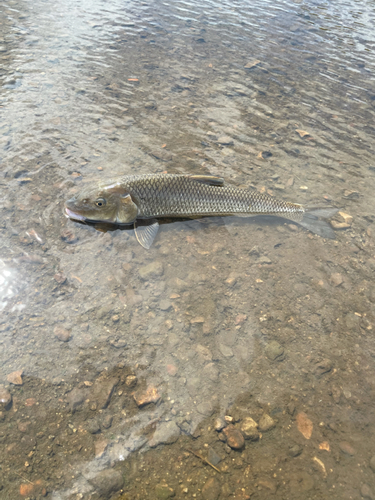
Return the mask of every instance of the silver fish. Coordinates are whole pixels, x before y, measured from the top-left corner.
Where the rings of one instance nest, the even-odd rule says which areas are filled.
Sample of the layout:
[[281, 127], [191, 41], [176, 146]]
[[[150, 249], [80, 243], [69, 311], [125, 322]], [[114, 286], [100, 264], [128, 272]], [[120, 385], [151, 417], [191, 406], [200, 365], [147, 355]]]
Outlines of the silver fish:
[[181, 217], [226, 216], [230, 215], [249, 216], [262, 214], [279, 216], [296, 222], [315, 233], [328, 238], [335, 238], [334, 232], [326, 222], [319, 219], [319, 217], [330, 217], [338, 210], [334, 208], [306, 210], [302, 205], [275, 199], [271, 196], [225, 184], [223, 178], [214, 176], [202, 175], [145, 174], [147, 175], [129, 175], [86, 187], [76, 196], [67, 201], [65, 205], [65, 213], [69, 218], [83, 222], [101, 222], [124, 225], [133, 224], [138, 242], [145, 248], [149, 249], [158, 231], [158, 223], [156, 219], [165, 217], [172, 218]]

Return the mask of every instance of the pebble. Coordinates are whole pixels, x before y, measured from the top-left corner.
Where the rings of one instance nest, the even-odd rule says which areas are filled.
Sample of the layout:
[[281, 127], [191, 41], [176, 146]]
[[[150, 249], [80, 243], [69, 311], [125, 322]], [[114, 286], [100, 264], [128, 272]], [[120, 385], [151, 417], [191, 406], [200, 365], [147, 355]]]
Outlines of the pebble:
[[170, 444], [176, 442], [180, 433], [180, 429], [174, 421], [170, 421], [168, 422], [164, 422], [160, 423], [155, 432], [149, 443], [150, 447], [155, 447], [161, 444]]
[[75, 243], [78, 239], [75, 234], [71, 229], [63, 229], [60, 234], [61, 235], [61, 239], [67, 243], [71, 244]]
[[258, 263], [261, 264], [272, 264], [271, 258], [270, 260], [269, 258], [265, 256], [261, 256], [260, 258], [259, 256]]
[[230, 448], [235, 449], [240, 449], [244, 446], [245, 442], [244, 438], [242, 434], [239, 429], [237, 429], [232, 425], [229, 426], [223, 429], [223, 432], [226, 437], [227, 443]]
[[258, 426], [260, 431], [263, 432], [269, 431], [270, 430], [274, 428], [276, 424], [275, 422], [268, 414], [264, 413], [260, 419], [259, 422]]
[[4, 410], [3, 409], [7, 410], [11, 407], [12, 401], [12, 397], [10, 393], [4, 386], [0, 385], [0, 410]]
[[113, 469], [106, 469], [99, 472], [94, 478], [89, 480], [89, 481], [94, 487], [100, 496], [101, 500], [105, 500], [111, 497], [113, 493], [117, 492], [123, 487], [124, 481], [122, 474], [118, 471]]
[[113, 416], [111, 415], [107, 415], [102, 419], [101, 424], [101, 426], [106, 429], [110, 428], [112, 424], [113, 418]]
[[15, 385], [23, 385], [22, 374], [23, 374], [23, 370], [17, 370], [19, 371], [15, 371], [7, 375], [7, 381]]
[[302, 412], [299, 412], [296, 417], [297, 428], [306, 439], [310, 439], [312, 434], [313, 428], [313, 424], [311, 420], [307, 417], [306, 413]]
[[319, 378], [323, 375], [331, 371], [333, 367], [333, 364], [331, 360], [327, 359], [324, 359], [315, 364], [314, 371], [317, 377]]
[[259, 439], [258, 424], [250, 417], [245, 417], [241, 423], [240, 429], [245, 439], [252, 440], [250, 441], [255, 441]]
[[302, 447], [296, 444], [289, 449], [288, 453], [291, 457], [295, 457], [299, 456], [302, 452]]
[[207, 457], [208, 461], [215, 466], [219, 464], [221, 460], [221, 458], [216, 452], [213, 448], [209, 448], [208, 454]]
[[107, 379], [97, 379], [94, 384], [91, 390], [90, 395], [90, 399], [96, 402], [99, 408], [104, 409], [108, 406], [115, 387], [118, 384], [119, 380], [118, 378], [111, 378]]
[[163, 266], [162, 262], [158, 261], [154, 261], [147, 265], [139, 268], [139, 274], [142, 280], [147, 280], [153, 277], [158, 277], [162, 275], [163, 273]]
[[371, 457], [369, 465], [373, 472], [375, 472], [375, 455]]
[[81, 389], [75, 388], [67, 394], [67, 401], [69, 405], [72, 412], [73, 414], [79, 406], [83, 403], [86, 397], [86, 391]]
[[331, 282], [335, 287], [340, 286], [343, 282], [343, 276], [339, 273], [333, 273], [330, 278]]
[[277, 489], [277, 485], [276, 482], [270, 479], [261, 479], [258, 481], [258, 485], [268, 490], [272, 493], [275, 493]]
[[160, 395], [158, 392], [157, 388], [153, 386], [148, 386], [147, 390], [138, 391], [132, 395], [138, 407], [142, 407], [148, 404], [153, 403], [158, 403], [156, 402], [160, 399]]
[[233, 352], [232, 349], [224, 344], [220, 343], [219, 345], [219, 349], [221, 353], [224, 357], [231, 357], [233, 356]]
[[356, 453], [355, 452], [354, 448], [347, 442], [344, 441], [339, 443], [339, 447], [342, 452], [350, 456], [352, 456]]
[[95, 434], [100, 432], [100, 426], [98, 420], [95, 418], [88, 420], [86, 426], [87, 431], [92, 434]]
[[71, 339], [71, 335], [70, 332], [61, 326], [56, 326], [54, 329], [54, 334], [56, 338], [62, 342], [67, 342]]
[[267, 344], [265, 348], [265, 353], [268, 359], [272, 360], [273, 361], [277, 359], [278, 358], [280, 358], [280, 361], [284, 353], [284, 349], [278, 342], [274, 340]]
[[332, 220], [331, 219], [330, 224], [333, 229], [347, 229], [351, 227], [350, 224], [343, 222], [338, 222], [334, 220]]
[[369, 485], [367, 484], [362, 484], [361, 488], [360, 489], [361, 496], [366, 499], [373, 500], [375, 499], [375, 498], [371, 489]]
[[137, 378], [135, 375], [128, 375], [125, 380], [125, 385], [130, 388], [134, 388], [137, 384], [138, 379]]
[[202, 489], [202, 496], [204, 500], [216, 500], [219, 498], [221, 490], [220, 485], [220, 484], [216, 478], [212, 477], [205, 483]]
[[169, 311], [167, 310], [171, 309], [172, 305], [169, 299], [164, 299], [160, 301], [160, 305], [159, 306], [162, 311]]
[[234, 143], [233, 139], [229, 136], [222, 136], [217, 139], [217, 142], [222, 145], [233, 145]]
[[166, 484], [157, 484], [155, 488], [155, 494], [157, 499], [160, 500], [166, 500], [175, 496], [175, 491]]
[[216, 418], [214, 423], [214, 427], [217, 432], [220, 432], [226, 425], [225, 421], [221, 418]]

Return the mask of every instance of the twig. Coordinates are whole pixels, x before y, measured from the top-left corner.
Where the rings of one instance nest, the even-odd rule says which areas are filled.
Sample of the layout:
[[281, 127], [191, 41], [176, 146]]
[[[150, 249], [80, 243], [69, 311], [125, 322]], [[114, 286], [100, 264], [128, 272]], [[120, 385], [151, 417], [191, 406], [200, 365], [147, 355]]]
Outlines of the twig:
[[220, 473], [223, 472], [215, 466], [205, 458], [203, 456], [196, 452], [190, 449], [186, 449], [186, 450], [202, 460], [202, 461], [210, 466], [215, 470]]
[[31, 484], [34, 485], [34, 483], [21, 475], [21, 474], [16, 471], [13, 471], [18, 475], [25, 481], [26, 481]]

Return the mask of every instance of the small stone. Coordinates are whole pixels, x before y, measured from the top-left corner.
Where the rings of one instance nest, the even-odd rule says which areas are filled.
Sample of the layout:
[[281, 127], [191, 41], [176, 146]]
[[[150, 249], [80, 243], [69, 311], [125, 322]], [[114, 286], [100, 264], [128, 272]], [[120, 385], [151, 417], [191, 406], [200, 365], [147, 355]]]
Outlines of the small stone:
[[314, 371], [317, 377], [319, 378], [323, 376], [325, 374], [331, 371], [333, 367], [333, 364], [331, 360], [327, 359], [324, 359], [315, 364]]
[[232, 425], [229, 426], [223, 429], [223, 432], [226, 437], [228, 446], [233, 449], [240, 449], [244, 446], [245, 442], [244, 438], [241, 432]]
[[312, 434], [313, 428], [313, 424], [311, 420], [307, 417], [306, 413], [302, 412], [299, 412], [296, 417], [297, 427], [298, 429], [306, 439], [310, 439]]
[[125, 380], [125, 385], [130, 388], [134, 388], [137, 384], [138, 379], [137, 378], [135, 375], [128, 375]]
[[148, 404], [153, 403], [157, 403], [160, 398], [160, 394], [158, 392], [157, 388], [153, 386], [149, 386], [145, 391], [137, 391], [139, 392], [133, 394], [134, 399], [138, 407], [142, 407]]
[[374, 473], [375, 471], [375, 455], [371, 457], [370, 462], [370, 467]]
[[7, 381], [15, 385], [23, 385], [22, 374], [23, 374], [23, 370], [17, 370], [19, 371], [15, 371], [7, 375]]
[[258, 485], [268, 490], [272, 493], [275, 493], [277, 489], [277, 485], [276, 482], [270, 479], [261, 479], [258, 481]]
[[168, 364], [167, 367], [167, 371], [169, 375], [174, 376], [177, 374], [178, 370], [177, 366], [176, 366], [172, 364]]
[[62, 272], [59, 272], [54, 275], [54, 277], [55, 281], [59, 284], [61, 284], [65, 283], [67, 279], [66, 275]]
[[166, 500], [175, 496], [175, 491], [166, 484], [157, 484], [155, 488], [155, 494], [158, 500]]
[[73, 414], [79, 406], [83, 403], [86, 397], [86, 391], [82, 389], [75, 388], [67, 394], [67, 401], [69, 405], [72, 412]]
[[335, 287], [340, 286], [343, 282], [343, 276], [339, 273], [333, 273], [330, 278], [331, 282]]
[[216, 418], [214, 423], [214, 427], [217, 432], [220, 432], [226, 425], [225, 421], [221, 418]]
[[265, 256], [261, 256], [260, 258], [259, 256], [258, 263], [261, 264], [272, 264], [271, 258], [270, 260], [269, 258]]
[[71, 335], [70, 332], [61, 326], [56, 326], [54, 329], [54, 334], [56, 338], [62, 342], [67, 342], [71, 339]]
[[347, 229], [351, 227], [350, 225], [344, 222], [338, 222], [334, 220], [332, 220], [331, 219], [330, 224], [333, 229]]
[[228, 146], [229, 145], [233, 145], [234, 143], [233, 139], [229, 136], [220, 136], [217, 141], [219, 144]]
[[285, 185], [277, 183], [277, 184], [274, 185], [274, 187], [276, 190], [280, 190], [281, 191], [285, 190]]
[[247, 417], [242, 420], [240, 428], [242, 433], [245, 439], [252, 440], [250, 441], [255, 441], [259, 439], [258, 425], [251, 417]]
[[102, 419], [101, 423], [102, 427], [106, 429], [110, 428], [112, 424], [113, 418], [113, 416], [111, 415], [107, 415]]
[[158, 261], [154, 261], [147, 265], [139, 268], [139, 274], [142, 280], [147, 280], [154, 277], [158, 277], [162, 275], [163, 273], [163, 266], [162, 262]]
[[60, 234], [61, 235], [61, 239], [67, 243], [71, 244], [75, 243], [78, 239], [75, 234], [71, 229], [63, 229]]
[[219, 343], [219, 347], [221, 354], [225, 357], [231, 357], [233, 356], [233, 352], [231, 348], [225, 345], [226, 344]]
[[90, 395], [90, 399], [97, 403], [99, 408], [104, 409], [108, 406], [114, 390], [119, 381], [119, 378], [110, 378], [108, 379], [104, 378], [100, 378], [95, 381], [91, 390]]
[[302, 452], [302, 447], [296, 444], [289, 449], [288, 453], [291, 457], [295, 457], [299, 456]]
[[169, 311], [167, 310], [171, 309], [172, 305], [169, 299], [164, 299], [160, 301], [160, 306], [159, 306], [162, 311]]
[[369, 485], [365, 484], [363, 484], [360, 489], [361, 496], [366, 499], [373, 500], [375, 499], [374, 495]]
[[213, 448], [209, 448], [207, 459], [211, 464], [215, 466], [218, 465], [219, 462], [220, 464], [221, 458], [216, 452]]
[[278, 342], [274, 340], [267, 344], [265, 348], [265, 353], [268, 359], [274, 361], [279, 358], [280, 360], [284, 353], [284, 349]]
[[351, 225], [353, 220], [353, 218], [352, 216], [341, 211], [339, 211], [338, 213], [338, 217], [339, 216], [342, 218], [343, 222], [349, 225]]
[[162, 422], [157, 428], [153, 435], [153, 436], [149, 442], [150, 447], [155, 447], [161, 444], [171, 444], [177, 441], [178, 437], [180, 433], [180, 429], [174, 421], [167, 422]]
[[95, 445], [94, 443], [95, 449], [95, 457], [98, 458], [102, 457], [104, 454], [105, 450], [106, 450], [108, 445], [108, 441], [106, 439], [102, 438], [98, 439], [100, 440], [95, 441]]
[[308, 189], [308, 187], [304, 185], [302, 186], [300, 186], [300, 190], [303, 191], [307, 191]]
[[250, 256], [259, 257], [260, 255], [260, 251], [258, 246], [254, 246], [250, 251], [249, 254]]
[[124, 483], [122, 475], [119, 471], [112, 469], [106, 469], [99, 472], [94, 478], [89, 480], [99, 494], [101, 500], [105, 500], [110, 498], [113, 494], [121, 489]]
[[259, 421], [258, 427], [261, 432], [265, 432], [270, 430], [274, 428], [276, 424], [275, 422], [268, 414], [264, 413]]
[[216, 500], [219, 498], [221, 490], [220, 485], [220, 484], [216, 478], [212, 477], [206, 482], [202, 489], [202, 496], [204, 500]]
[[11, 407], [12, 401], [12, 397], [10, 393], [4, 386], [0, 385], [0, 410], [7, 410]]
[[98, 420], [95, 418], [88, 420], [86, 426], [87, 431], [92, 434], [96, 434], [96, 433], [100, 432], [100, 426]]
[[342, 452], [350, 456], [352, 456], [356, 453], [355, 452], [354, 448], [347, 442], [344, 441], [339, 443], [339, 447]]

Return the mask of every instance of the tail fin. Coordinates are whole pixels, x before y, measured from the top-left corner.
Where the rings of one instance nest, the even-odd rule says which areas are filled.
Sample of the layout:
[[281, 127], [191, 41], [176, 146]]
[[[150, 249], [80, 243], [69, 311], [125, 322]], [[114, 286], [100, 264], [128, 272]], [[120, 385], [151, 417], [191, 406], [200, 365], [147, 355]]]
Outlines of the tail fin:
[[335, 233], [329, 224], [324, 220], [319, 219], [322, 218], [329, 218], [333, 216], [339, 209], [330, 207], [331, 208], [308, 208], [306, 212], [303, 215], [302, 221], [298, 222], [298, 224], [312, 232], [324, 238], [331, 239], [336, 239]]

